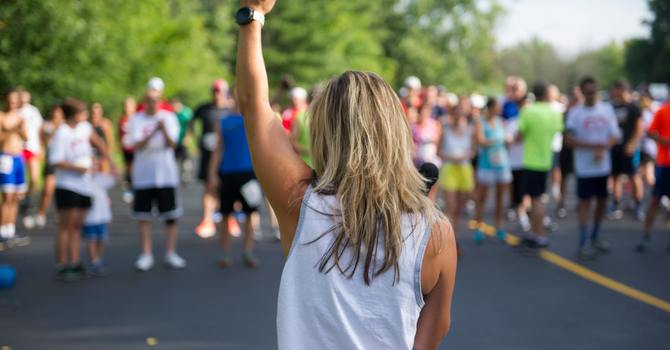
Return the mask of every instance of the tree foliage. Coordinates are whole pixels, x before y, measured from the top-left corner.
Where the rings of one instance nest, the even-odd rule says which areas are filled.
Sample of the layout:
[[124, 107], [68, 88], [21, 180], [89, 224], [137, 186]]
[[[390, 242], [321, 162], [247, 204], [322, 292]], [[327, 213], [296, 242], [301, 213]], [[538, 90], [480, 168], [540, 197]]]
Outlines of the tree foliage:
[[629, 41], [626, 46], [625, 55], [625, 69], [630, 78], [635, 82], [655, 82], [670, 83], [670, 1], [664, 0], [649, 0], [648, 4], [651, 11], [654, 16], [652, 20], [647, 22], [651, 30], [651, 34], [649, 38], [640, 38]]

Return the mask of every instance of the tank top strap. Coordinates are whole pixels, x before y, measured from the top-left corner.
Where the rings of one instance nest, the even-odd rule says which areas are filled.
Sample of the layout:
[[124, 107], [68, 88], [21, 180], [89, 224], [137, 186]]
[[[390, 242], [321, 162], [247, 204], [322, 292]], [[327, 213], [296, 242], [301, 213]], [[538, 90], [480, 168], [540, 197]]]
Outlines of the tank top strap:
[[422, 225], [418, 231], [421, 236], [417, 239], [418, 247], [415, 259], [414, 278], [414, 284], [415, 296], [417, 305], [421, 308], [423, 307], [425, 303], [421, 285], [421, 276], [422, 266], [425, 254], [425, 252], [429, 239], [431, 235], [431, 228], [427, 221], [425, 215], [421, 215], [421, 221]]

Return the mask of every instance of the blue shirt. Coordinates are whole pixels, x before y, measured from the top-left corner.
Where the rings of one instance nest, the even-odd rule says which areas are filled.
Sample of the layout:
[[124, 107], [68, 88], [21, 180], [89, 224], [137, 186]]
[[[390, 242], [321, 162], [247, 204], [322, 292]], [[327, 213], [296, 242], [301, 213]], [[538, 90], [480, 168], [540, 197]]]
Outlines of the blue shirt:
[[243, 115], [237, 114], [231, 114], [220, 119], [220, 136], [222, 139], [224, 149], [220, 161], [219, 170], [219, 174], [242, 173], [253, 172], [252, 162], [245, 131]]
[[504, 120], [515, 118], [519, 115], [519, 107], [517, 103], [513, 101], [509, 100], [503, 104], [502, 112], [502, 116]]

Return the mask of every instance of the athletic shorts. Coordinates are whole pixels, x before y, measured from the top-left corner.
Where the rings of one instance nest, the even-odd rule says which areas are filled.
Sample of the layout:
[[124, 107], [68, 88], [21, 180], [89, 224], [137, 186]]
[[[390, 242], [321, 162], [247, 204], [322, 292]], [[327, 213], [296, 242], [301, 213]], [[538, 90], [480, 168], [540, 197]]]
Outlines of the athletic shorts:
[[634, 162], [634, 155], [629, 156], [625, 154], [624, 146], [620, 144], [621, 145], [617, 145], [611, 149], [611, 153], [612, 175], [625, 175], [632, 176], [635, 172], [636, 168]]
[[447, 163], [442, 166], [440, 172], [438, 181], [443, 190], [453, 192], [470, 192], [474, 189], [473, 168], [470, 163], [459, 164]]
[[523, 194], [535, 198], [539, 197], [544, 194], [545, 194], [546, 190], [547, 177], [548, 173], [547, 171], [536, 171], [532, 170], [524, 169], [522, 180]]
[[655, 156], [653, 156], [646, 152], [641, 152], [640, 161], [641, 164], [645, 164], [650, 162], [655, 163]]
[[599, 177], [593, 177], [577, 178], [577, 195], [580, 200], [586, 200], [594, 198], [608, 198], [608, 193], [607, 184], [608, 176], [601, 176]]
[[222, 215], [227, 215], [234, 212], [234, 208], [235, 202], [241, 202], [243, 213], [250, 214], [258, 210], [258, 206], [254, 206], [250, 205], [242, 194], [242, 187], [248, 183], [248, 182], [256, 179], [254, 172], [245, 172], [243, 173], [235, 173], [219, 174], [220, 181], [219, 192], [219, 198], [220, 202], [219, 211]]
[[200, 157], [198, 169], [198, 179], [203, 182], [207, 182], [209, 164], [210, 160], [211, 152], [202, 148], [199, 149], [200, 155]]
[[108, 225], [103, 223], [104, 224], [84, 225], [82, 228], [82, 237], [87, 240], [92, 241], [103, 241], [107, 239], [108, 233]]
[[26, 192], [27, 188], [25, 178], [25, 163], [22, 155], [12, 155], [0, 153], [0, 192], [5, 193], [21, 193]]
[[656, 166], [655, 168], [656, 182], [654, 186], [653, 192], [653, 196], [659, 198], [665, 196], [670, 198], [670, 166]]
[[87, 209], [91, 208], [92, 200], [90, 196], [83, 195], [69, 190], [60, 188], [55, 188], [55, 198], [56, 206], [58, 210], [76, 209]]
[[133, 151], [123, 150], [123, 155], [124, 163], [127, 165], [131, 165], [134, 159], [134, 153]]
[[512, 170], [512, 203], [515, 208], [522, 203], [524, 194], [523, 185], [523, 178], [524, 170]]
[[165, 220], [174, 220], [178, 218], [182, 215], [182, 209], [180, 205], [176, 188], [172, 187], [167, 187], [163, 188], [133, 189], [134, 197], [132, 208], [132, 217], [139, 220], [149, 220], [155, 217]]
[[572, 148], [566, 147], [564, 146], [559, 155], [559, 164], [561, 172], [564, 176], [570, 174], [574, 172], [574, 152]]
[[479, 168], [477, 171], [477, 182], [482, 185], [491, 186], [502, 184], [507, 184], [511, 183], [512, 179], [512, 174], [510, 168], [490, 169], [486, 169]]

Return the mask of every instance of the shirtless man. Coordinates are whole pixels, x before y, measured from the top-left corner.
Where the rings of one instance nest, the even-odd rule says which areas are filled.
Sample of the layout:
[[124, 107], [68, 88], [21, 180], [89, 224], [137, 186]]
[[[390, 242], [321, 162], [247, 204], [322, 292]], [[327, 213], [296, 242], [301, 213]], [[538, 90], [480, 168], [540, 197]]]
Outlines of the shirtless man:
[[19, 93], [11, 89], [5, 96], [5, 107], [0, 114], [0, 192], [2, 196], [2, 204], [0, 208], [0, 241], [13, 241], [15, 237], [15, 226], [19, 202], [26, 190], [24, 167], [24, 160], [22, 154], [24, 147], [24, 143], [27, 139], [27, 133], [24, 121], [19, 111], [21, 104]]

